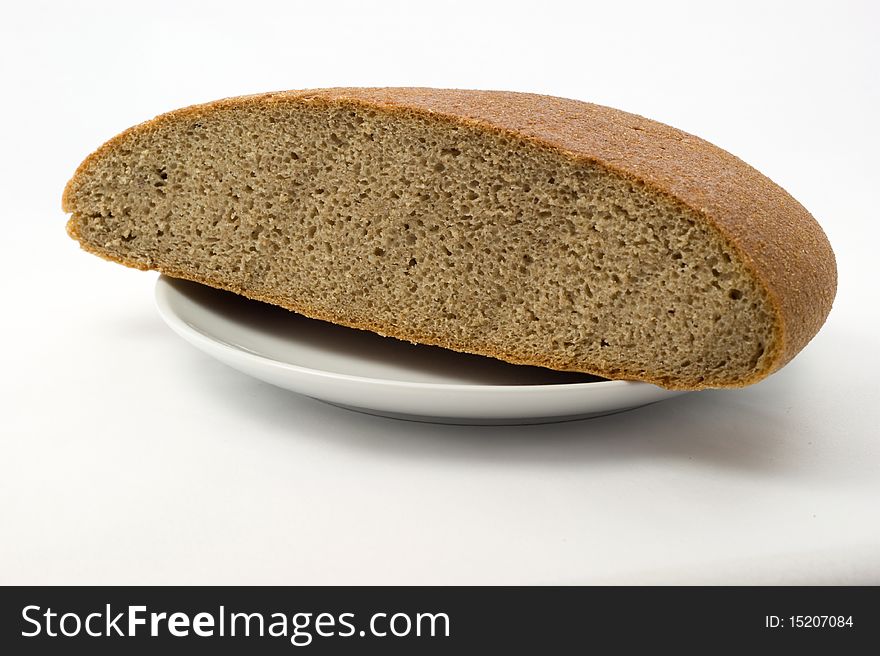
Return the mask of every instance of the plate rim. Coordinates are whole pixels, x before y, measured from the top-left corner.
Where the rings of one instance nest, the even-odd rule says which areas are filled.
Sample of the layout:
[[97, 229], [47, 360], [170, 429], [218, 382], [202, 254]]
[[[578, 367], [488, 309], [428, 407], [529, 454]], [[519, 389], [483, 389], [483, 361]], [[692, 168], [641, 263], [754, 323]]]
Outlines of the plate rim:
[[352, 383], [375, 385], [390, 387], [428, 389], [440, 391], [482, 393], [490, 394], [501, 392], [518, 394], [533, 393], [543, 390], [575, 391], [580, 389], [605, 390], [629, 387], [652, 387], [668, 392], [674, 392], [644, 381], [610, 380], [592, 382], [512, 385], [489, 385], [469, 383], [437, 383], [378, 378], [328, 371], [282, 361], [241, 348], [212, 337], [182, 318], [174, 310], [169, 296], [177, 292], [172, 281], [179, 279], [160, 273], [154, 288], [154, 301], [160, 316], [170, 328], [183, 337], [192, 337], [213, 348], [219, 348], [238, 357], [243, 357], [260, 363], [296, 373]]

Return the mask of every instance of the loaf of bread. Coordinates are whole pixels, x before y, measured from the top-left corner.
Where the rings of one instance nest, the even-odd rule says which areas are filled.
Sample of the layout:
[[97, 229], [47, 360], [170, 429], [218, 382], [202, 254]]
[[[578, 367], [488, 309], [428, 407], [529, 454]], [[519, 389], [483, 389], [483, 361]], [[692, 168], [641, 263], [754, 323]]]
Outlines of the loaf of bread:
[[404, 88], [293, 91], [227, 99], [174, 111], [132, 128], [107, 142], [83, 162], [63, 192], [69, 232], [86, 250], [110, 260], [231, 291], [312, 317], [397, 338], [532, 365], [649, 382], [676, 389], [741, 386], [756, 382], [788, 362], [816, 334], [830, 310], [836, 289], [836, 265], [827, 238], [809, 212], [780, 187], [734, 156], [692, 135], [632, 114], [579, 101], [522, 93]]

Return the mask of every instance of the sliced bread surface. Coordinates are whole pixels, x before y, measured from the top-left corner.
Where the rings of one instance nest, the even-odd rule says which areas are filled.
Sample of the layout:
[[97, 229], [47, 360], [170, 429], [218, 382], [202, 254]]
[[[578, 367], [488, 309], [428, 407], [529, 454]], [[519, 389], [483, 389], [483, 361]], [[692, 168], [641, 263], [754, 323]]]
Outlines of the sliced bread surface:
[[650, 382], [676, 389], [741, 386], [758, 381], [787, 362], [819, 331], [837, 290], [835, 260], [825, 235], [811, 215], [783, 189], [733, 155], [689, 134], [633, 114], [577, 101], [523, 93], [402, 88], [293, 91], [227, 99], [174, 111], [132, 128], [109, 141], [83, 162], [65, 190], [62, 207], [71, 214], [67, 230], [85, 249], [110, 260], [225, 289], [317, 318], [406, 340], [528, 364]]

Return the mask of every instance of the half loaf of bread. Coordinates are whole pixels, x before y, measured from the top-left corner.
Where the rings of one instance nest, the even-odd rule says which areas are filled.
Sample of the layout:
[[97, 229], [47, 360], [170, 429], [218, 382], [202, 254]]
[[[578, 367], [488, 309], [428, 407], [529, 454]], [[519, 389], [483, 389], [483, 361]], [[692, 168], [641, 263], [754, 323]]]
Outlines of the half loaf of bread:
[[403, 88], [293, 91], [228, 99], [174, 111], [132, 128], [109, 141], [83, 162], [63, 193], [69, 233], [89, 252], [134, 268], [152, 269], [275, 304], [305, 315], [406, 340], [528, 364], [650, 382], [678, 389], [741, 386], [758, 381], [790, 360], [816, 334], [830, 310], [836, 287], [835, 259], [823, 231], [810, 214], [783, 189], [734, 156], [694, 136], [632, 114], [572, 100], [521, 93]]

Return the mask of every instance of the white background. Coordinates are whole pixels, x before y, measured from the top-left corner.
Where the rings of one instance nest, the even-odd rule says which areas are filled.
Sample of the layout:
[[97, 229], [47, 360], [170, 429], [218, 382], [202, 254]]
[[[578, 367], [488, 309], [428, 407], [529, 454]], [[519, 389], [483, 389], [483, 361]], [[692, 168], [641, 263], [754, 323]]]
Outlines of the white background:
[[[877, 287], [880, 13], [872, 2], [587, 3], [375, 2], [152, 2], [7, 3], [0, 23], [2, 256], [0, 467], [0, 583], [286, 583], [880, 582], [880, 418]], [[87, 153], [122, 129], [166, 110], [219, 97], [279, 89], [347, 85], [407, 85], [524, 90], [594, 101], [639, 113], [702, 136], [738, 155], [784, 186], [821, 221], [837, 254], [841, 284], [831, 317], [819, 336], [786, 369], [750, 389], [696, 393], [623, 415], [544, 427], [468, 428], [407, 423], [348, 413], [271, 387], [224, 367], [186, 345], [161, 323], [151, 301], [155, 274], [132, 271], [85, 254], [65, 234], [59, 196], [66, 181]]]

